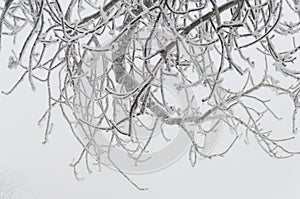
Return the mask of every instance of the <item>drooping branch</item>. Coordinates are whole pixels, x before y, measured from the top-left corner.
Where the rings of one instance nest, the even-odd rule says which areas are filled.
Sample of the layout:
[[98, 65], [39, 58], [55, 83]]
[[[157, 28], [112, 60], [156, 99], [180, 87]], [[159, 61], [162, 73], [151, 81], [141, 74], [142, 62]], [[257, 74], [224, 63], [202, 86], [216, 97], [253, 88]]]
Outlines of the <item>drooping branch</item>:
[[[21, 34], [28, 35], [26, 39], [19, 38], [15, 41], [22, 43], [21, 48], [9, 58], [9, 69], [16, 68], [23, 72], [20, 78], [6, 94], [12, 93], [27, 75], [32, 88], [45, 83], [47, 90], [47, 109], [39, 122], [40, 126], [45, 122], [45, 133], [44, 144], [48, 141], [52, 125], [52, 113], [58, 105], [74, 137], [82, 147], [78, 160], [71, 164], [76, 178], [80, 179], [77, 167], [84, 159], [88, 172], [92, 171], [91, 161], [100, 170], [102, 165], [111, 165], [136, 187], [140, 189], [126, 174], [113, 156], [113, 150], [125, 151], [126, 157], [136, 166], [152, 159], [147, 156], [159, 133], [164, 142], [173, 142], [166, 134], [175, 134], [171, 128], [175, 127], [189, 139], [189, 160], [194, 167], [199, 157], [209, 158], [225, 156], [241, 137], [247, 142], [250, 135], [254, 137], [261, 148], [270, 156], [276, 158], [284, 158], [299, 154], [288, 149], [283, 143], [293, 140], [294, 136], [273, 137], [275, 129], [265, 127], [263, 122], [268, 116], [280, 122], [284, 117], [277, 115], [276, 107], [269, 103], [284, 95], [291, 106], [291, 128], [293, 133], [297, 133], [300, 102], [300, 73], [297, 68], [299, 48], [297, 37], [300, 31], [298, 18], [285, 22], [285, 12], [291, 12], [299, 17], [299, 1], [266, 1], [230, 0], [222, 4], [215, 0], [206, 1], [152, 0], [127, 1], [111, 0], [103, 5], [103, 1], [73, 0], [66, 2], [56, 0], [34, 1], [25, 1], [7, 1], [0, 18], [0, 35], [11, 35], [15, 39]], [[226, 130], [220, 132], [219, 125], [225, 126], [234, 135], [230, 144], [221, 152], [209, 153], [205, 151], [214, 132], [227, 134]], [[262, 94], [274, 91], [269, 99]], [[288, 42], [283, 44], [278, 41], [283, 39]], [[108, 136], [110, 142], [102, 143]], [[203, 142], [199, 141], [199, 137], [203, 137]], [[29, 26], [30, 32], [25, 31]], [[211, 126], [207, 127], [209, 121]]]

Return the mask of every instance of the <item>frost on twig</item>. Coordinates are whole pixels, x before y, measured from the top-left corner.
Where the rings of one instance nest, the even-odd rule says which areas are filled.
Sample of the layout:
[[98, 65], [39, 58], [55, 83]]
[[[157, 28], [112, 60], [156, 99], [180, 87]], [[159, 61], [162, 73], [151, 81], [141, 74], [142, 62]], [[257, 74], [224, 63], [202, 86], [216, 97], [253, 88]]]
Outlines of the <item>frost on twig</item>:
[[[188, 155], [191, 165], [195, 166], [199, 158], [223, 157], [241, 138], [248, 144], [250, 137], [255, 139], [263, 151], [273, 158], [286, 158], [299, 153], [288, 149], [285, 144], [294, 139], [294, 135], [278, 134], [275, 129], [267, 126], [266, 118], [281, 122], [287, 116], [291, 124], [289, 131], [296, 134], [299, 127], [300, 89], [300, 74], [298, 56], [300, 46], [297, 35], [299, 34], [299, 19], [291, 16], [299, 16], [299, 1], [250, 1], [246, 0], [214, 1], [147, 0], [129, 1], [112, 0], [108, 1], [71, 0], [67, 1], [50, 0], [38, 1], [15, 0], [10, 4], [4, 6], [0, 20], [1, 40], [11, 35], [15, 41], [20, 33], [28, 36], [17, 40], [21, 47], [18, 53], [9, 57], [8, 67], [24, 71], [22, 76], [9, 91], [3, 93], [8, 95], [14, 91], [26, 76], [33, 91], [38, 84], [45, 84], [48, 92], [47, 109], [38, 124], [45, 125], [45, 136], [44, 143], [48, 142], [52, 126], [52, 113], [55, 107], [59, 108], [73, 135], [83, 148], [78, 159], [72, 165], [75, 177], [79, 180], [78, 167], [83, 161], [89, 173], [96, 167], [101, 170], [102, 165], [111, 165], [137, 188], [144, 190], [132, 181], [117, 163], [112, 154], [113, 149], [124, 150], [132, 163], [137, 166], [152, 158], [144, 158], [149, 151], [157, 132], [165, 143], [173, 140], [167, 136], [172, 133], [162, 128], [177, 127], [189, 140], [190, 146]], [[225, 130], [220, 133], [227, 134], [226, 129], [234, 135], [229, 145], [222, 152], [208, 153], [203, 150], [207, 145], [208, 137], [218, 130], [220, 123]], [[285, 103], [291, 107], [289, 116], [280, 115], [272, 103], [276, 102], [281, 96], [285, 96]], [[167, 95], [169, 90], [180, 96], [181, 103], [174, 105], [174, 100]], [[99, 134], [111, 140], [105, 144], [99, 143]], [[208, 129], [207, 122], [212, 124]]]

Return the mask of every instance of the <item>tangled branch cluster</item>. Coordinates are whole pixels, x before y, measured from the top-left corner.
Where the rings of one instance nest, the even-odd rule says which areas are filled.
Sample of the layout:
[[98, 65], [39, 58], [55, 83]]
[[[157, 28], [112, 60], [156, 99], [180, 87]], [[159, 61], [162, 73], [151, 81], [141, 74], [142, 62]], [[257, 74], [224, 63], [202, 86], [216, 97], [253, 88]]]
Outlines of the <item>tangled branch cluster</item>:
[[[14, 91], [24, 78], [28, 78], [31, 87], [34, 91], [37, 83], [42, 83], [47, 86], [48, 96], [48, 108], [39, 123], [45, 123], [45, 144], [53, 126], [51, 117], [54, 107], [59, 107], [73, 134], [83, 148], [78, 160], [72, 166], [77, 177], [76, 167], [85, 157], [88, 170], [90, 156], [101, 168], [103, 155], [109, 158], [110, 163], [127, 178], [110, 157], [110, 149], [115, 148], [124, 149], [135, 163], [146, 161], [143, 157], [157, 128], [164, 139], [168, 141], [162, 126], [176, 126], [190, 138], [190, 159], [193, 166], [196, 162], [197, 157], [209, 158], [226, 154], [240, 136], [247, 140], [249, 135], [253, 136], [262, 149], [271, 157], [282, 158], [293, 156], [296, 152], [290, 151], [280, 144], [295, 137], [274, 138], [271, 130], [263, 129], [261, 123], [270, 114], [276, 119], [281, 120], [268, 104], [271, 99], [266, 99], [260, 94], [270, 89], [278, 95], [286, 95], [293, 106], [291, 120], [292, 132], [297, 133], [297, 112], [300, 107], [300, 71], [296, 67], [299, 46], [297, 39], [300, 28], [300, 3], [296, 0], [277, 1], [273, 0], [233, 0], [227, 1], [205, 0], [113, 0], [109, 1], [91, 0], [71, 0], [67, 5], [57, 0], [7, 0], [2, 12], [0, 29], [2, 37], [9, 35], [16, 41], [19, 36], [29, 28], [30, 32], [22, 44], [19, 52], [10, 56], [8, 67], [23, 70], [23, 74], [11, 90], [3, 93], [8, 95]], [[234, 139], [224, 152], [215, 154], [202, 153], [206, 136], [215, 131], [220, 123], [234, 133]], [[175, 91], [184, 93], [184, 104], [173, 105], [166, 93], [171, 86]], [[98, 134], [105, 134], [109, 140], [109, 144], [100, 146], [96, 139]], [[141, 129], [149, 135], [145, 141], [138, 138]], [[154, 122], [150, 125], [145, 122], [145, 117], [151, 117]], [[204, 141], [200, 144], [196, 136], [204, 136]], [[284, 38], [286, 41], [283, 47], [277, 42]], [[210, 128], [205, 127], [205, 122], [214, 122]], [[285, 14], [294, 16], [285, 18]], [[169, 81], [177, 84], [168, 85]]]

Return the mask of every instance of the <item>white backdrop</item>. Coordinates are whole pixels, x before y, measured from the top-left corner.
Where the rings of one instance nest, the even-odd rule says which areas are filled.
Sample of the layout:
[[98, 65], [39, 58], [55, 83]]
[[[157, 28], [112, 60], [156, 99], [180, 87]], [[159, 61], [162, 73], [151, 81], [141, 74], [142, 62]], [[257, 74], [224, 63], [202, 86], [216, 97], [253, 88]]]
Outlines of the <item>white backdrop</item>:
[[[84, 176], [86, 180], [76, 181], [73, 175], [73, 170], [69, 165], [78, 155], [81, 149], [57, 110], [53, 116], [55, 124], [53, 131], [50, 137], [50, 143], [42, 146], [43, 134], [43, 128], [37, 127], [37, 121], [43, 113], [46, 107], [46, 94], [43, 86], [38, 86], [36, 92], [32, 92], [26, 78], [22, 85], [10, 96], [0, 95], [0, 193], [18, 185], [14, 190], [15, 196], [12, 198], [23, 199], [53, 199], [68, 198], [79, 199], [83, 198], [94, 199], [102, 197], [109, 198], [118, 198], [122, 197], [131, 199], [142, 198], [196, 198], [215, 199], [219, 198], [238, 199], [268, 198], [277, 199], [300, 199], [300, 155], [287, 159], [279, 160], [268, 157], [258, 146], [253, 139], [247, 147], [241, 139], [225, 157], [199, 161], [195, 168], [190, 167], [187, 155], [183, 156], [179, 161], [166, 169], [158, 172], [144, 175], [134, 175], [130, 177], [139, 185], [150, 189], [144, 192], [138, 191], [125, 179], [118, 173], [106, 168], [100, 173], [96, 172], [90, 175]], [[19, 71], [7, 69], [7, 58], [10, 53], [11, 41], [3, 41], [0, 57], [0, 90], [8, 90], [20, 75]], [[275, 128], [283, 134], [291, 130], [287, 127], [288, 123], [284, 122]], [[293, 145], [300, 150], [300, 135]], [[278, 101], [279, 109], [285, 111], [284, 102]]]
[[[37, 126], [37, 121], [46, 107], [46, 95], [41, 87], [35, 92], [31, 92], [29, 85], [25, 82], [10, 96], [0, 95], [0, 171], [6, 171], [5, 175], [8, 183], [13, 176], [17, 176], [18, 182], [24, 186], [15, 189], [20, 195], [17, 199], [27, 199], [36, 198], [40, 199], [67, 198], [79, 199], [83, 198], [94, 199], [101, 197], [114, 198], [124, 197], [133, 198], [151, 198], [156, 197], [181, 198], [185, 197], [210, 199], [225, 198], [235, 199], [272, 198], [298, 199], [300, 195], [300, 155], [289, 159], [278, 160], [269, 158], [258, 146], [253, 140], [248, 147], [241, 139], [228, 154], [223, 158], [199, 161], [195, 168], [190, 167], [187, 155], [165, 170], [155, 173], [132, 177], [139, 185], [149, 187], [149, 191], [143, 192], [138, 191], [118, 173], [104, 168], [101, 173], [94, 172], [83, 181], [76, 181], [73, 176], [72, 169], [68, 165], [79, 153], [80, 149], [76, 141], [58, 112], [55, 116], [55, 126], [50, 138], [50, 143], [45, 146], [41, 143], [43, 139], [43, 129]], [[15, 79], [15, 71], [9, 71], [6, 67], [2, 51], [0, 74], [1, 89], [9, 88]], [[6, 178], [2, 176], [0, 180], [0, 186], [4, 187]], [[297, 144], [299, 150], [300, 142], [298, 136]], [[282, 129], [284, 134], [285, 127], [283, 124]]]

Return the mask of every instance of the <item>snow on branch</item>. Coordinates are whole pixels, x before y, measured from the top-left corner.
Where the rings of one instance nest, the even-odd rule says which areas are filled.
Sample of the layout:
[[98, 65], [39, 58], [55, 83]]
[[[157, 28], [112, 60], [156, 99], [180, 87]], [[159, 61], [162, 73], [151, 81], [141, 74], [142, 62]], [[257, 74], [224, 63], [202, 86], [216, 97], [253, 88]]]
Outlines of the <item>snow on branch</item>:
[[[95, 165], [100, 169], [104, 165], [111, 165], [135, 186], [139, 189], [144, 190], [132, 181], [113, 157], [113, 149], [124, 150], [132, 163], [138, 166], [151, 159], [146, 157], [157, 133], [165, 144], [173, 140], [167, 137], [173, 132], [166, 129], [175, 127], [189, 139], [189, 159], [193, 167], [199, 158], [223, 157], [241, 139], [248, 143], [251, 136], [268, 155], [275, 158], [287, 158], [299, 153], [286, 148], [286, 143], [294, 139], [299, 127], [300, 89], [299, 51], [299, 1], [267, 0], [258, 1], [240, 0], [217, 1], [213, 0], [188, 1], [176, 0], [72, 0], [68, 1], [52, 0], [6, 0], [2, 11], [0, 21], [0, 42], [12, 37], [17, 48], [8, 59], [8, 68], [23, 71], [22, 75], [10, 90], [1, 92], [8, 95], [17, 89], [23, 79], [27, 78], [32, 89], [36, 90], [39, 84], [46, 85], [48, 95], [47, 100], [48, 107], [38, 124], [45, 126], [45, 137], [43, 143], [47, 143], [53, 126], [52, 115], [55, 108], [59, 108], [71, 131], [82, 147], [79, 158], [71, 164], [76, 178], [81, 179], [76, 169], [83, 161], [90, 173]], [[210, 153], [204, 150], [207, 146], [209, 137], [217, 132], [233, 137], [230, 143], [222, 152]], [[288, 117], [291, 125], [286, 129], [292, 133], [277, 133], [265, 120], [279, 121]], [[290, 107], [290, 115], [277, 115], [278, 108], [272, 103], [285, 96], [286, 107]], [[109, 140], [105, 145], [100, 142], [99, 134], [104, 136]], [[206, 122], [212, 123], [209, 129]], [[142, 140], [142, 134], [147, 136]]]

